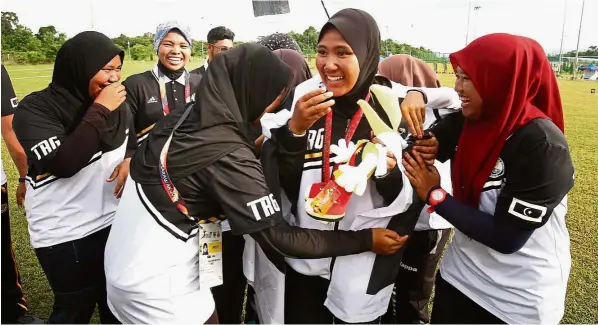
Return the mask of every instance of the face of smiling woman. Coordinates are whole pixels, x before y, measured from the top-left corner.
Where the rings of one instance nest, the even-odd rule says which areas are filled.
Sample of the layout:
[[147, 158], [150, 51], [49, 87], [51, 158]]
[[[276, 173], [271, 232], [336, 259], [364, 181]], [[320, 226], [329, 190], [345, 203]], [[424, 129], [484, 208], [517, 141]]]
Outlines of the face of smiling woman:
[[335, 97], [343, 96], [351, 91], [357, 82], [360, 71], [358, 59], [353, 50], [338, 30], [334, 28], [330, 28], [323, 36], [318, 44], [316, 62], [317, 69], [325, 85], [327, 90], [333, 92]]
[[89, 94], [91, 98], [95, 99], [104, 88], [112, 83], [120, 81], [121, 77], [121, 73], [122, 65], [121, 59], [119, 55], [117, 55], [99, 71], [94, 76], [90, 81], [89, 86]]
[[163, 39], [158, 49], [158, 56], [160, 61], [168, 70], [175, 71], [179, 70], [185, 67], [191, 56], [191, 47], [188, 41], [183, 37], [181, 33], [176, 30], [172, 30]]

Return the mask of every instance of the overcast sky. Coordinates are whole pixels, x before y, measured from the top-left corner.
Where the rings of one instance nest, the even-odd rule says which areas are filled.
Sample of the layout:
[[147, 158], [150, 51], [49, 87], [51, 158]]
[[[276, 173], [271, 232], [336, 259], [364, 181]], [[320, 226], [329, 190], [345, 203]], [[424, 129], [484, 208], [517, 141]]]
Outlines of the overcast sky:
[[[506, 32], [535, 38], [547, 52], [559, 52], [563, 20], [565, 19], [564, 51], [575, 50], [581, 15], [582, 0], [324, 0], [330, 15], [344, 8], [352, 7], [366, 10], [377, 20], [383, 37], [431, 49], [438, 52], [455, 52], [465, 45], [470, 4], [471, 10], [469, 29], [469, 39], [493, 32]], [[3, 0], [1, 10], [16, 12], [20, 22], [36, 32], [40, 26], [52, 25], [70, 37], [81, 31], [93, 29], [114, 37], [122, 33], [131, 36], [155, 31], [156, 26], [164, 21], [177, 19], [189, 26], [195, 39], [205, 39], [208, 30], [213, 26], [225, 25], [235, 32], [238, 40], [249, 41], [259, 36], [274, 32], [302, 31], [311, 25], [319, 29], [327, 20], [319, 0], [290, 0], [291, 14], [254, 18], [251, 0], [71, 0]], [[586, 0], [580, 44], [580, 49], [585, 49], [592, 45], [598, 45], [598, 0]], [[77, 14], [66, 14], [66, 10]]]

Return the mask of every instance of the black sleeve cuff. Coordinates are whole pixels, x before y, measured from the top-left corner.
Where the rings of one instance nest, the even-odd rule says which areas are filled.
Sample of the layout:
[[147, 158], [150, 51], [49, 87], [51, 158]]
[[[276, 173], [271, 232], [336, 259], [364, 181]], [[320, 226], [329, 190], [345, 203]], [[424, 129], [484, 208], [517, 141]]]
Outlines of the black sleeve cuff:
[[94, 102], [89, 108], [85, 114], [83, 120], [89, 123], [99, 130], [103, 129], [106, 119], [110, 115], [111, 111], [104, 106], [98, 103]]
[[359, 231], [358, 230], [359, 235], [363, 237], [362, 240], [362, 249], [365, 251], [371, 251], [373, 248], [373, 230], [371, 229], [364, 229]]
[[287, 152], [298, 152], [306, 150], [306, 145], [307, 137], [306, 135], [300, 136], [295, 136], [290, 130], [287, 123], [287, 125], [281, 127], [274, 131], [273, 134], [275, 138]]

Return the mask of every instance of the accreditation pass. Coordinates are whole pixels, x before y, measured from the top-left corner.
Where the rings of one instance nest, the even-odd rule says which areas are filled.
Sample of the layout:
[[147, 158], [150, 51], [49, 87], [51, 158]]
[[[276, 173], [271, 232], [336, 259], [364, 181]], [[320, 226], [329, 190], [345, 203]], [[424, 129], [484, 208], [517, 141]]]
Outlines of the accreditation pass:
[[199, 239], [199, 264], [200, 286], [201, 287], [207, 286], [211, 288], [223, 284], [222, 251], [222, 227], [220, 222], [212, 223], [200, 224]]

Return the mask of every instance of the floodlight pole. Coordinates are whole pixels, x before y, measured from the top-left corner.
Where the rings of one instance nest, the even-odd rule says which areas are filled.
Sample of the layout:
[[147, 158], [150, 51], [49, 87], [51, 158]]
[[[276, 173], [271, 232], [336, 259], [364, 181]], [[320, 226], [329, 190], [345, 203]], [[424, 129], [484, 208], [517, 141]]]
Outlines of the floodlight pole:
[[130, 40], [127, 40], [128, 46], [128, 54], [129, 60], [133, 60], [132, 59], [131, 53]]
[[562, 70], [562, 57], [563, 45], [565, 29], [566, 17], [567, 5], [567, 1], [569, 0], [565, 0], [565, 4], [563, 20], [562, 32], [560, 48], [559, 55], [559, 64], [558, 71], [559, 75], [561, 74]]
[[475, 41], [477, 29], [478, 16], [478, 12], [480, 8], [481, 10], [481, 6], [477, 5], [474, 8], [475, 15], [474, 20], [474, 27], [473, 38]]
[[576, 50], [575, 63], [573, 73], [573, 79], [576, 79], [578, 64], [579, 50], [579, 46], [581, 33], [583, 18], [584, 8], [585, 4], [585, 0], [582, 0], [582, 8], [581, 12], [580, 23], [578, 33], [577, 45]]
[[466, 36], [465, 46], [467, 46], [468, 42], [468, 38], [470, 25], [470, 21], [471, 7], [471, 0], [469, 0], [468, 13], [467, 25]]
[[93, 3], [90, 3], [90, 9], [91, 25], [91, 29], [93, 32], [94, 28], [94, 20], [93, 7]]
[[386, 57], [390, 56], [389, 55], [389, 32], [388, 25], [384, 26], [386, 27], [386, 35], [387, 33], [386, 38], [387, 36], [386, 45]]

